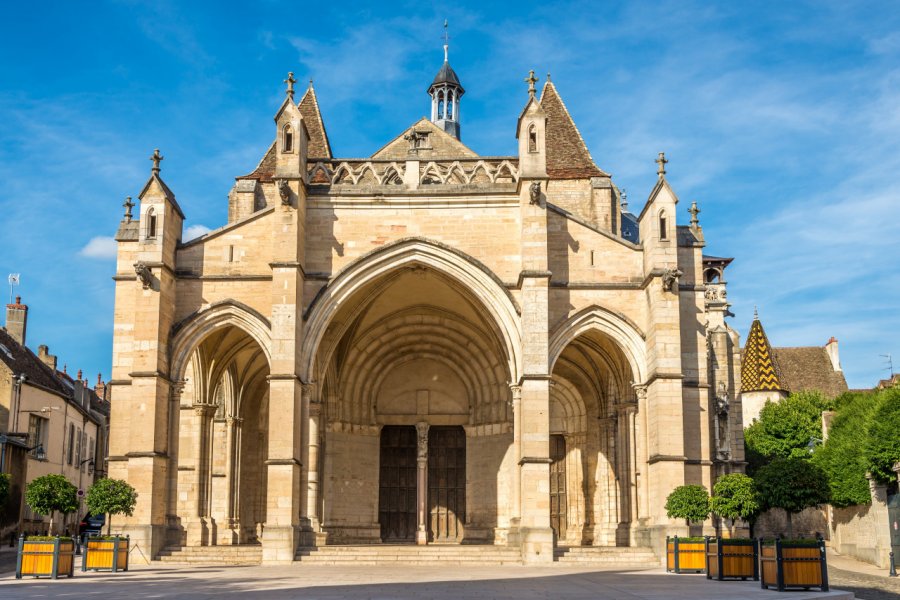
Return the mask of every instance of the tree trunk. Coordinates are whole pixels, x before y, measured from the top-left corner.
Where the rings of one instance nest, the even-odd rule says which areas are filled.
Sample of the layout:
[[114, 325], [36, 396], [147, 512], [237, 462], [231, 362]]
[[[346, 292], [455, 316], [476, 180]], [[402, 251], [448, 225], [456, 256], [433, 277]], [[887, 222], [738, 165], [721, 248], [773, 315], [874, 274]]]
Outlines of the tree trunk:
[[788, 536], [789, 539], [793, 539], [792, 520], [792, 514], [790, 511], [786, 511], [787, 516]]
[[53, 514], [51, 511], [48, 527], [48, 536], [52, 535], [54, 518], [53, 520]]
[[107, 536], [111, 536], [111, 514], [107, 512]]

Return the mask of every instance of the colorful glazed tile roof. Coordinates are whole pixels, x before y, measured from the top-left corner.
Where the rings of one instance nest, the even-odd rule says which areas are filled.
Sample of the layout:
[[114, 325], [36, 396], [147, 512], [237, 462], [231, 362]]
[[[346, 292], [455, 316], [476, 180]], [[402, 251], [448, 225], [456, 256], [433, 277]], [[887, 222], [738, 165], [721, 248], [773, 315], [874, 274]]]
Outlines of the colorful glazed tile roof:
[[760, 321], [757, 317], [752, 323], [744, 349], [741, 368], [741, 388], [743, 392], [758, 391], [771, 391], [782, 390], [774, 355]]

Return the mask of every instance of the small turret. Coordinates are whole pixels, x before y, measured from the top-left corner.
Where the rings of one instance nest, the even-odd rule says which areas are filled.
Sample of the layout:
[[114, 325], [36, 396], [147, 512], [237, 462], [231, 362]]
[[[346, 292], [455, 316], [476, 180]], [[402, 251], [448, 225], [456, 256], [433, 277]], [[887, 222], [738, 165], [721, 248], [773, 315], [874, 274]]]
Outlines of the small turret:
[[448, 56], [449, 38], [447, 31], [448, 24], [445, 19], [444, 28], [444, 62], [427, 91], [432, 99], [431, 121], [457, 139], [461, 139], [459, 116], [459, 109], [460, 99], [465, 92], [456, 73], [449, 64]]

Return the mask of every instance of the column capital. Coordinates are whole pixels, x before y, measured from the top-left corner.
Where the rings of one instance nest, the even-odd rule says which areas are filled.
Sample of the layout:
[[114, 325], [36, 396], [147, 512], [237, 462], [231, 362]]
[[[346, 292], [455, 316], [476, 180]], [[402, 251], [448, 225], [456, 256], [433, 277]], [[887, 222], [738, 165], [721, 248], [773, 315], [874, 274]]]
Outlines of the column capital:
[[218, 409], [218, 405], [209, 403], [196, 403], [192, 405], [192, 407], [196, 415], [203, 417], [213, 415]]
[[638, 408], [637, 402], [626, 402], [618, 404], [615, 408], [618, 414], [624, 414], [636, 412]]
[[306, 383], [301, 383], [301, 390], [302, 398], [310, 403], [317, 402], [317, 391], [318, 386], [316, 382], [308, 382]]
[[632, 387], [635, 393], [635, 395], [638, 401], [645, 400], [647, 397], [648, 385], [644, 384], [632, 383]]

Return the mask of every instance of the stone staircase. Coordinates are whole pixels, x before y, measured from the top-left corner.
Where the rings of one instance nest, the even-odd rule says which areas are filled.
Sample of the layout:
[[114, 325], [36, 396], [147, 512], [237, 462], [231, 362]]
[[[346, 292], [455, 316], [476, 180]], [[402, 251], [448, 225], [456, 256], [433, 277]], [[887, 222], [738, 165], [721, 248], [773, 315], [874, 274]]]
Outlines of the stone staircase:
[[625, 569], [629, 570], [657, 568], [661, 566], [660, 560], [649, 547], [570, 547], [560, 546], [554, 550], [554, 561], [559, 564], [569, 566], [586, 566], [613, 569]]
[[521, 554], [519, 549], [504, 546], [484, 545], [429, 545], [425, 546], [378, 544], [376, 545], [361, 545], [323, 546], [316, 548], [299, 548], [295, 559], [304, 565], [310, 564], [327, 565], [451, 565], [455, 566], [470, 565], [521, 565]]
[[198, 564], [227, 566], [244, 565], [260, 565], [262, 557], [262, 547], [258, 545], [218, 545], [214, 546], [205, 546], [167, 547], [160, 552], [156, 559], [164, 563], [179, 564]]

